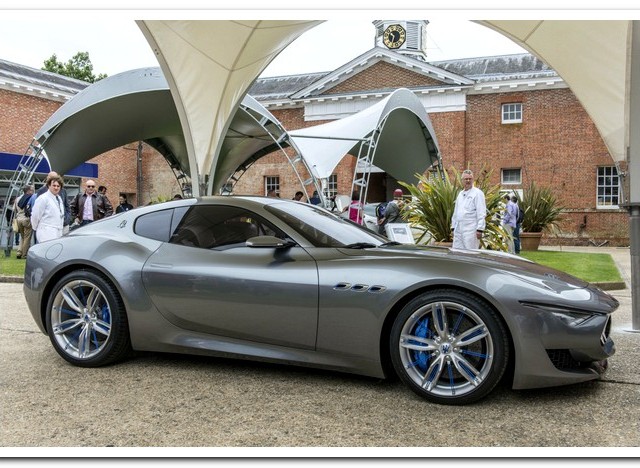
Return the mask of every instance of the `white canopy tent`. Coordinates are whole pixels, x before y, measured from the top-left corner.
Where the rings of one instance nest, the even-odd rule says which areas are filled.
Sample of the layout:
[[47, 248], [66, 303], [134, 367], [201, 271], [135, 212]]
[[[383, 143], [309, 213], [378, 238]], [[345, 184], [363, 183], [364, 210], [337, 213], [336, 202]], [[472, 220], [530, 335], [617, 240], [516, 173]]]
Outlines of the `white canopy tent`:
[[399, 89], [370, 107], [353, 115], [321, 125], [289, 131], [289, 134], [316, 177], [321, 179], [329, 177], [346, 154], [350, 153], [356, 155], [362, 152], [360, 146], [371, 138], [376, 131], [380, 133], [371, 156], [371, 163], [395, 178], [407, 182], [413, 180], [416, 173], [424, 173], [430, 166], [439, 161], [437, 141], [430, 119], [422, 104], [412, 92], [406, 89]]
[[156, 20], [152, 21], [137, 21], [138, 25], [156, 54], [164, 74], [170, 86], [182, 125], [188, 152], [191, 171], [191, 178], [194, 183], [193, 194], [213, 193], [213, 182], [217, 167], [220, 148], [231, 118], [254, 80], [281, 51], [301, 34], [322, 21], [241, 20], [227, 21]]

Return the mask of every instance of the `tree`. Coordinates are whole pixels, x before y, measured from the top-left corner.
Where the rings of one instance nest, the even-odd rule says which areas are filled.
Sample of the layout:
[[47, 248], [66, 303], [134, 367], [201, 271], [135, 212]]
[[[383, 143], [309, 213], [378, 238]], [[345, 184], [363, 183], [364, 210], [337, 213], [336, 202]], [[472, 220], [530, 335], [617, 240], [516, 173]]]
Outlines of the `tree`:
[[42, 69], [48, 71], [77, 79], [88, 82], [93, 83], [107, 77], [107, 74], [100, 74], [96, 77], [93, 72], [93, 67], [88, 52], [78, 52], [69, 60], [64, 64], [59, 61], [56, 54], [52, 54], [52, 56], [44, 61], [44, 65]]

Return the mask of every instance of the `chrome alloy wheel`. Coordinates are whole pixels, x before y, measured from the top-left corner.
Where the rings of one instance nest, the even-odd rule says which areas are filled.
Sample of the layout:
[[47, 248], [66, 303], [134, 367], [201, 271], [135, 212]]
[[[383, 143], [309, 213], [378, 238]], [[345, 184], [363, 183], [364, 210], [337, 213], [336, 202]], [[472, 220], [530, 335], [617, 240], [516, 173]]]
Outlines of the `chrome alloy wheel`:
[[479, 315], [464, 305], [454, 302], [437, 301], [425, 304], [410, 315], [401, 329], [399, 344], [399, 355], [407, 376], [424, 391], [430, 394], [443, 397], [459, 397], [474, 391], [491, 372], [494, 359], [494, 343], [489, 329]]
[[74, 280], [65, 284], [58, 292], [53, 301], [51, 312], [51, 324], [54, 338], [62, 351], [71, 357], [82, 360], [89, 359], [99, 354], [108, 344], [112, 326], [112, 312], [104, 293], [98, 286], [86, 280]]

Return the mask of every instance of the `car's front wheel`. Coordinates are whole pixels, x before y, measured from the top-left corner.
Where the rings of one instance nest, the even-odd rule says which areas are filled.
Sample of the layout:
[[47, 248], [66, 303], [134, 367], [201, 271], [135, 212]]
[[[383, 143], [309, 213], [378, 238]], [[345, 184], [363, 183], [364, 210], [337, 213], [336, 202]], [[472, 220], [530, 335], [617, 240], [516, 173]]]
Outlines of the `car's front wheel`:
[[395, 370], [403, 381], [415, 392], [432, 402], [454, 405], [468, 404], [484, 397], [494, 388], [504, 374], [507, 365], [509, 349], [507, 333], [504, 326], [492, 308], [482, 300], [471, 294], [457, 290], [441, 289], [425, 293], [411, 300], [401, 311], [393, 324], [390, 340], [391, 359]]
[[123, 303], [115, 287], [103, 276], [91, 271], [78, 270], [63, 277], [53, 289], [47, 305], [46, 318], [48, 333], [55, 350], [66, 360], [72, 364], [84, 367], [95, 367], [105, 365], [121, 359], [131, 350], [127, 318]]

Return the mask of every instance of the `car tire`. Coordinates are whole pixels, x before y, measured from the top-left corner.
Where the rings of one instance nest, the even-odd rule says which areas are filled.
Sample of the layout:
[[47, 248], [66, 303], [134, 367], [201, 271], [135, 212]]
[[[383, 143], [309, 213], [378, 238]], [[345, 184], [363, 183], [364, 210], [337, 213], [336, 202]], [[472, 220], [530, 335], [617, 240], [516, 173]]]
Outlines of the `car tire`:
[[86, 270], [78, 270], [63, 277], [54, 287], [48, 300], [46, 312], [46, 322], [49, 337], [56, 351], [67, 361], [80, 367], [99, 367], [121, 360], [130, 352], [131, 348], [127, 318], [122, 299], [113, 285], [103, 276], [95, 272]]
[[453, 289], [440, 289], [421, 294], [409, 302], [398, 314], [391, 329], [390, 344], [391, 359], [396, 373], [414, 392], [432, 402], [450, 405], [460, 405], [472, 403], [486, 396], [498, 383], [504, 374], [509, 358], [508, 334], [501, 320], [487, 303], [473, 294]]

